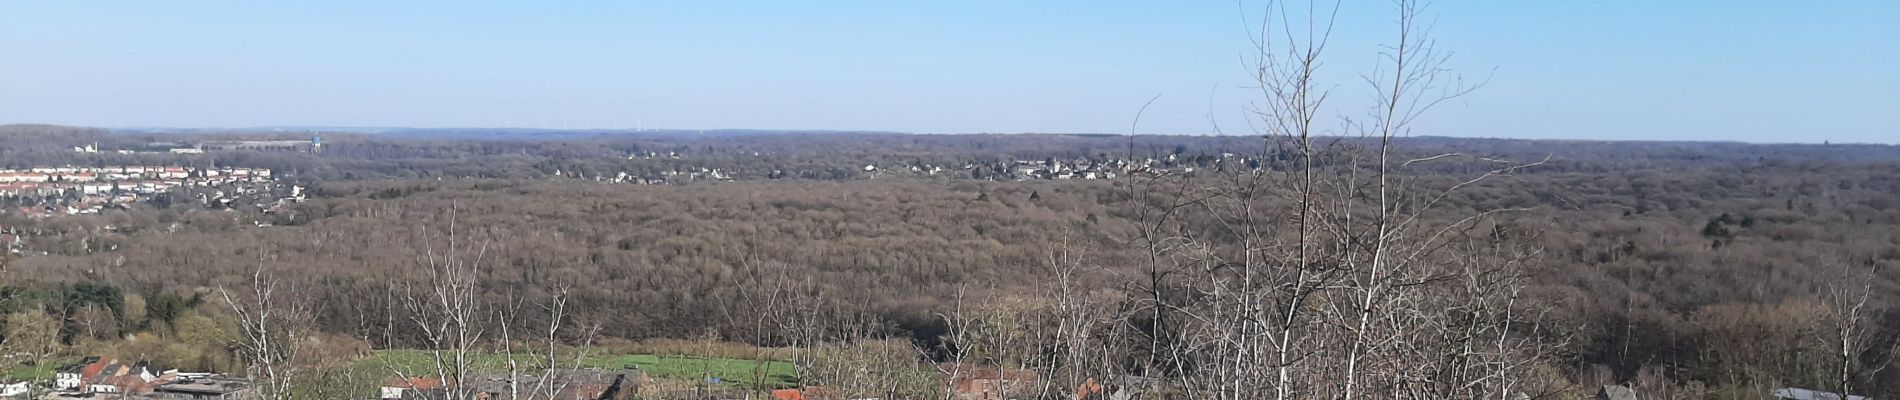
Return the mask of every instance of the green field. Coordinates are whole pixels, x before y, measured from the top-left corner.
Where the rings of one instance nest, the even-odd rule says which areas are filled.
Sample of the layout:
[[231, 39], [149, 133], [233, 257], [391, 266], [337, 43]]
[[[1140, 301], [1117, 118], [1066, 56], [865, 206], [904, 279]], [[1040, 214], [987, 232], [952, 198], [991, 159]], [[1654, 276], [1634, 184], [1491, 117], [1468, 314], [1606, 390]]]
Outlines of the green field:
[[709, 377], [716, 377], [726, 384], [756, 387], [754, 377], [760, 376], [765, 387], [778, 388], [796, 387], [795, 367], [790, 362], [776, 361], [764, 361], [683, 356], [629, 355], [602, 355], [587, 358], [584, 363], [587, 367], [602, 368], [621, 368], [633, 366], [656, 378], [703, 380]]
[[59, 367], [77, 362], [78, 358], [61, 358], [59, 359], [48, 359], [38, 366], [16, 365], [11, 365], [0, 377], [8, 381], [25, 381], [36, 382], [51, 381]]
[[[652, 378], [699, 382], [711, 377], [719, 377], [719, 386], [743, 388], [776, 388], [797, 387], [795, 368], [789, 362], [668, 355], [620, 354], [591, 354], [581, 361], [581, 367], [609, 369], [637, 368]], [[396, 375], [396, 371], [413, 376], [435, 376], [434, 358], [429, 352], [420, 350], [385, 350], [351, 363], [332, 373], [331, 376], [351, 377], [357, 387], [363, 387], [365, 392], [384, 378]], [[481, 353], [471, 355], [470, 364], [478, 371], [502, 372], [507, 370], [507, 357], [501, 354]], [[539, 363], [539, 357], [524, 354], [517, 357], [517, 362], [527, 369]], [[566, 358], [563, 364], [571, 362], [573, 358]]]

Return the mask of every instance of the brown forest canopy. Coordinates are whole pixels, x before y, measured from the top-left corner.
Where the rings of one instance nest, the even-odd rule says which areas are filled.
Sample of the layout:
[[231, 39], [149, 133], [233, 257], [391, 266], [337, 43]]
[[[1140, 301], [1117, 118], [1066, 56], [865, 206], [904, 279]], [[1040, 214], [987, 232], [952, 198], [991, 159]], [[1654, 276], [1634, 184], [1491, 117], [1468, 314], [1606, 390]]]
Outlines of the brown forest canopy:
[[[459, 135], [441, 132], [324, 133], [324, 152], [217, 152], [200, 155], [75, 153], [70, 148], [98, 142], [103, 149], [232, 137], [294, 139], [307, 133], [129, 133], [46, 126], [0, 126], [0, 167], [142, 163], [268, 167], [312, 187], [312, 198], [280, 213], [264, 214], [143, 206], [95, 215], [32, 220], [5, 213], [0, 223], [29, 238], [31, 254], [8, 262], [10, 281], [97, 283], [140, 294], [185, 293], [241, 283], [259, 263], [283, 265], [319, 300], [320, 326], [383, 346], [404, 346], [409, 337], [385, 328], [403, 312], [390, 296], [389, 283], [414, 277], [422, 253], [445, 242], [452, 221], [459, 241], [488, 244], [482, 279], [497, 303], [541, 296], [540, 287], [572, 285], [580, 318], [603, 322], [604, 335], [628, 338], [720, 337], [764, 344], [783, 344], [783, 337], [753, 328], [763, 281], [790, 279], [811, 283], [829, 303], [866, 307], [893, 330], [930, 340], [944, 328], [931, 313], [944, 311], [959, 290], [1005, 293], [1032, 290], [1047, 277], [1043, 268], [1056, 251], [1074, 251], [1096, 270], [1091, 285], [1112, 289], [1136, 270], [1141, 251], [1128, 245], [1136, 229], [1124, 181], [1001, 181], [964, 167], [1030, 160], [1090, 158], [1168, 158], [1179, 166], [1218, 165], [1223, 152], [1272, 161], [1257, 138], [1084, 135], [966, 135], [568, 132], [551, 138], [509, 132]], [[1818, 345], [1781, 317], [1803, 314], [1837, 277], [1823, 267], [1881, 267], [1876, 283], [1883, 310], [1895, 310], [1900, 257], [1900, 147], [1875, 145], [1754, 145], [1733, 143], [1595, 142], [1412, 138], [1405, 148], [1420, 154], [1454, 152], [1532, 160], [1551, 157], [1552, 163], [1460, 191], [1448, 200], [1447, 216], [1501, 207], [1534, 208], [1505, 217], [1497, 230], [1532, 235], [1546, 258], [1529, 291], [1556, 306], [1569, 362], [1602, 366], [1625, 378], [1653, 366], [1679, 366], [1678, 380], [1721, 381], [1734, 365]], [[656, 172], [714, 167], [741, 173], [736, 181], [636, 187], [553, 176]], [[941, 175], [872, 175], [860, 166], [950, 165], [955, 172]], [[1900, 316], [1887, 311], [1878, 329], [1888, 338], [1900, 336]], [[1437, 172], [1466, 172], [1469, 164], [1452, 164]], [[628, 156], [672, 152], [680, 158]], [[807, 173], [772, 176], [773, 170]]]

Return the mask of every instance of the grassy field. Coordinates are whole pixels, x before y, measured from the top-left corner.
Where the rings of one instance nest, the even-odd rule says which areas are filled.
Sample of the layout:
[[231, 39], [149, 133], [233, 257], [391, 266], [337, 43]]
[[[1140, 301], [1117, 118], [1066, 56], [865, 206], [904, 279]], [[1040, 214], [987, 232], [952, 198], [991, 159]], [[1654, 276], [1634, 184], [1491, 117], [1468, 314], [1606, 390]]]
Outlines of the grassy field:
[[[792, 363], [781, 361], [764, 361], [679, 355], [623, 354], [604, 352], [590, 355], [581, 360], [582, 367], [609, 369], [636, 368], [646, 373], [650, 378], [683, 382], [703, 382], [710, 378], [719, 378], [715, 386], [731, 388], [785, 388], [798, 386]], [[350, 393], [370, 393], [387, 377], [395, 376], [397, 371], [413, 376], [436, 376], [433, 356], [425, 350], [385, 350], [330, 371], [325, 382], [308, 381], [306, 385], [325, 386], [345, 385], [353, 388]], [[471, 354], [470, 364], [480, 371], [502, 372], [507, 370], [507, 357], [500, 354]], [[524, 354], [516, 358], [525, 368], [539, 364], [539, 357]], [[572, 353], [564, 356], [564, 364], [572, 361]]]
[[[722, 388], [788, 388], [797, 386], [795, 368], [791, 363], [777, 360], [758, 360], [690, 355], [681, 349], [663, 346], [592, 350], [581, 362], [582, 368], [619, 369], [635, 368], [670, 387], [694, 386], [711, 378], [718, 378], [719, 383], [711, 385]], [[384, 380], [400, 373], [412, 376], [435, 376], [434, 359], [430, 352], [419, 350], [386, 350], [375, 352], [370, 356], [319, 371], [305, 371], [299, 374], [298, 391], [311, 398], [357, 397], [373, 395]], [[47, 360], [40, 366], [13, 365], [0, 373], [0, 379], [12, 381], [50, 381], [58, 367], [80, 361], [77, 357]], [[509, 357], [490, 353], [471, 353], [471, 365], [480, 372], [506, 372]], [[515, 359], [525, 369], [541, 365], [541, 357], [521, 353]], [[573, 353], [562, 355], [562, 366], [572, 365]], [[664, 354], [631, 354], [640, 350], [655, 351]]]
[[587, 367], [602, 368], [621, 368], [632, 366], [644, 371], [652, 377], [691, 380], [703, 380], [716, 377], [725, 384], [757, 387], [756, 383], [763, 383], [765, 387], [778, 388], [796, 387], [795, 367], [789, 362], [697, 357], [692, 356], [654, 355], [602, 355], [588, 358], [583, 362]]
[[1, 374], [0, 378], [9, 381], [30, 381], [34, 382], [51, 381], [59, 367], [80, 361], [78, 358], [59, 358], [57, 359], [47, 359], [37, 366], [30, 366], [19, 364], [12, 365]]

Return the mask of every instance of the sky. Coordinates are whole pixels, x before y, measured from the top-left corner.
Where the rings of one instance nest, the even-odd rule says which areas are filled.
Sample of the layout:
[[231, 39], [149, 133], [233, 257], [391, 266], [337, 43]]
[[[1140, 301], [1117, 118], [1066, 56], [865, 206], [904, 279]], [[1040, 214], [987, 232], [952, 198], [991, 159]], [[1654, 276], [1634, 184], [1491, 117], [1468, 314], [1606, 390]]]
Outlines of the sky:
[[[865, 130], [929, 133], [1021, 133], [1249, 134], [1248, 103], [1260, 100], [1246, 68], [1250, 34], [1264, 1], [1025, 1], [518, 1], [0, 1], [0, 123], [42, 123], [110, 127], [336, 126]], [[1596, 1], [1440, 0], [1425, 11], [1438, 49], [1453, 52], [1447, 68], [1484, 86], [1457, 101], [1442, 104], [1414, 124], [1411, 134], [1478, 137], [1900, 143], [1900, 2], [1885, 0], [1806, 2], [1744, 0]], [[1342, 3], [1319, 77], [1328, 93], [1329, 120], [1363, 115], [1372, 93], [1361, 77], [1373, 69], [1397, 30], [1388, 0], [1352, 0]]]

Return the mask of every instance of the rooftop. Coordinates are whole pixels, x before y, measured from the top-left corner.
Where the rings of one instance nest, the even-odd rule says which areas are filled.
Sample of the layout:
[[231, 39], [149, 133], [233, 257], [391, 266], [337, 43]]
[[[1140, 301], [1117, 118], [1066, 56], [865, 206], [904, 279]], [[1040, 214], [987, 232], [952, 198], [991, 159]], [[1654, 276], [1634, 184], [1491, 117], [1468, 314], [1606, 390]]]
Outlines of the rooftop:
[[180, 379], [168, 384], [159, 386], [156, 391], [163, 392], [201, 394], [222, 394], [231, 393], [247, 389], [251, 385], [249, 380], [233, 378], [211, 377], [210, 378]]

